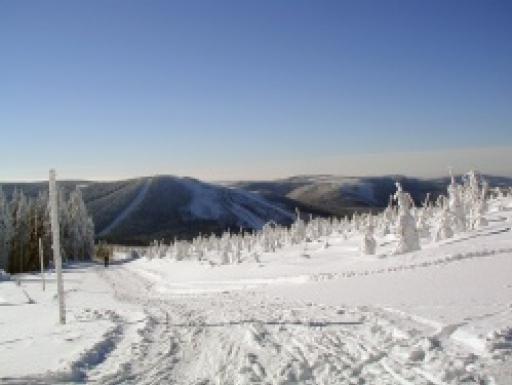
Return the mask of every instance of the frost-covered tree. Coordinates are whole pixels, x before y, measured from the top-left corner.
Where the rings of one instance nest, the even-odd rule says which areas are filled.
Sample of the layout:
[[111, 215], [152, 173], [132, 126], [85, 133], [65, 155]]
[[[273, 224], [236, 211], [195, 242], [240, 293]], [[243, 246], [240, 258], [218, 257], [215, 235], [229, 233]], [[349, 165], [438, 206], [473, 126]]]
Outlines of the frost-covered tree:
[[[9, 201], [0, 188], [0, 269], [5, 269], [11, 273], [40, 269], [39, 248], [39, 239], [42, 239], [44, 263], [47, 267], [51, 259], [51, 244], [50, 240], [51, 232], [48, 205], [48, 191], [41, 191], [36, 198], [29, 198], [20, 190], [15, 189]], [[91, 218], [88, 214], [80, 192], [75, 192], [70, 195], [68, 201], [64, 193], [60, 192], [60, 208], [59, 212], [63, 225], [61, 229], [61, 248], [63, 256], [67, 259], [82, 260], [92, 257], [94, 253], [94, 226]]]
[[487, 208], [486, 203], [484, 199], [478, 199], [480, 200], [476, 201], [471, 211], [471, 224], [473, 229], [479, 229], [488, 225], [488, 222], [484, 215], [486, 211]]
[[[305, 240], [306, 236], [306, 228], [305, 223], [301, 216], [300, 212], [298, 208], [296, 208], [296, 221], [292, 224], [291, 229], [291, 238], [292, 242], [296, 244], [300, 243]], [[272, 248], [276, 249], [275, 248], [275, 239], [273, 239], [272, 244], [273, 242]]]
[[94, 250], [94, 227], [92, 221], [87, 212], [80, 189], [76, 188], [70, 195], [67, 207], [68, 223], [70, 239], [69, 243], [70, 249], [66, 250], [73, 259], [82, 260], [88, 259], [92, 257]]
[[[41, 191], [34, 203], [35, 214], [34, 223], [35, 228], [33, 232], [34, 234], [34, 243], [35, 243], [31, 249], [38, 250], [33, 253], [39, 255], [39, 238], [41, 238], [43, 248], [44, 266], [49, 266], [49, 262], [53, 259], [51, 244], [51, 228], [49, 206], [49, 197], [47, 191]], [[38, 263], [37, 269], [40, 269], [39, 262], [39, 258], [36, 258]]]
[[9, 263], [9, 256], [12, 236], [13, 236], [12, 230], [11, 215], [5, 195], [0, 186], [0, 270], [7, 270]]
[[379, 232], [381, 236], [385, 236], [392, 233], [392, 226], [395, 216], [395, 210], [393, 207], [393, 197], [391, 196], [389, 200], [388, 205], [380, 217], [379, 230]]
[[452, 219], [455, 215], [453, 213], [450, 209], [449, 203], [444, 203], [441, 209], [438, 213], [436, 220], [436, 224], [434, 228], [433, 240], [438, 241], [446, 239], [453, 237], [454, 233], [451, 225]]
[[394, 196], [394, 198], [398, 206], [398, 219], [396, 227], [396, 233], [398, 240], [394, 253], [395, 254], [401, 254], [420, 249], [419, 237], [418, 234], [415, 220], [411, 213], [411, 209], [414, 203], [409, 193], [404, 192], [400, 183], [396, 183], [397, 190]]
[[360, 249], [362, 254], [371, 255], [375, 254], [377, 245], [376, 241], [374, 237], [374, 227], [373, 218], [371, 214], [369, 214], [366, 219], [366, 222], [364, 226], [363, 237], [362, 237]]
[[460, 232], [466, 231], [466, 215], [464, 207], [463, 198], [463, 189], [461, 185], [457, 184], [453, 175], [451, 175], [451, 182], [447, 189], [448, 193], [448, 201], [449, 209], [452, 215], [455, 231]]
[[425, 209], [421, 209], [417, 211], [417, 216], [416, 225], [419, 237], [424, 238], [429, 238], [430, 236], [430, 229], [428, 221], [428, 215], [426, 210]]
[[68, 200], [67, 202], [65, 194], [62, 189], [59, 189], [57, 198], [58, 200], [58, 209], [60, 236], [61, 247], [62, 259], [65, 263], [69, 259], [72, 254], [72, 239], [73, 235], [71, 232], [70, 220]]
[[[469, 227], [472, 229], [477, 229], [488, 225], [488, 223], [484, 216], [484, 215], [487, 210], [487, 205], [486, 201], [487, 197], [487, 183], [481, 179], [477, 172], [472, 170], [466, 174], [465, 189], [465, 203], [469, 210]], [[483, 188], [479, 188], [481, 184]]]
[[29, 203], [26, 197], [22, 191], [15, 190], [10, 204], [10, 208], [12, 219], [13, 235], [11, 241], [11, 254], [9, 264], [9, 272], [24, 272], [30, 236], [29, 211]]
[[427, 194], [421, 208], [416, 209], [416, 223], [418, 234], [420, 238], [430, 238], [431, 234], [430, 235], [432, 212], [432, 208], [430, 200], [430, 194]]

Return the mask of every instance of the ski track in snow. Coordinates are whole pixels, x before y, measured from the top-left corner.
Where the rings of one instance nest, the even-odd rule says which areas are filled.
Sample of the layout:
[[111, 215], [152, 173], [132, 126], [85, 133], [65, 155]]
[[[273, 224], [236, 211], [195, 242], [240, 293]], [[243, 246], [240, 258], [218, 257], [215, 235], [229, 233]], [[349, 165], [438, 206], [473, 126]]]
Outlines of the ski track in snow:
[[345, 278], [349, 278], [388, 273], [398, 272], [420, 268], [441, 265], [473, 258], [488, 257], [498, 254], [512, 253], [512, 247], [508, 248], [501, 248], [462, 253], [458, 253], [439, 258], [421, 262], [394, 266], [372, 270], [356, 271], [348, 271], [340, 273], [327, 273], [313, 274], [308, 276], [308, 280], [315, 281], [320, 281]]
[[459, 325], [442, 326], [392, 309], [364, 307], [347, 308], [296, 301], [286, 301], [252, 291], [242, 292], [228, 292], [221, 295], [198, 295], [158, 298], [152, 290], [152, 283], [122, 266], [100, 273], [111, 286], [118, 300], [143, 307], [148, 318], [139, 332], [140, 339], [117, 349], [108, 348], [102, 362], [94, 362], [90, 371], [85, 371], [86, 363], [74, 363], [83, 371], [74, 381], [95, 384], [117, 385], [124, 384], [193, 384], [198, 385], [217, 384], [283, 384], [377, 384], [381, 385], [404, 384], [424, 385], [431, 384], [485, 384], [488, 379], [477, 370], [485, 365], [485, 359], [471, 354], [450, 338]]
[[101, 342], [86, 352], [74, 363], [70, 374], [55, 373], [39, 378], [26, 378], [4, 382], [8, 384], [34, 384], [79, 383], [114, 385], [129, 384], [192, 384], [196, 385], [247, 384], [311, 385], [316, 384], [442, 385], [455, 384], [492, 384], [482, 368], [487, 365], [487, 358], [474, 355], [451, 337], [460, 325], [443, 325], [390, 308], [329, 306], [296, 300], [284, 300], [254, 291], [230, 292], [214, 295], [168, 296], [163, 298], [153, 291], [153, 282], [118, 264], [107, 270], [96, 269], [97, 273], [109, 284], [118, 300], [143, 309], [147, 317], [137, 330], [138, 338], [126, 338], [127, 329], [133, 327], [117, 313], [96, 314], [95, 317], [108, 317], [116, 325]]
[[144, 184], [140, 189], [136, 196], [124, 210], [104, 229], [97, 236], [103, 236], [107, 235], [122, 222], [135, 210], [144, 199], [149, 188], [151, 184], [152, 179], [148, 178]]

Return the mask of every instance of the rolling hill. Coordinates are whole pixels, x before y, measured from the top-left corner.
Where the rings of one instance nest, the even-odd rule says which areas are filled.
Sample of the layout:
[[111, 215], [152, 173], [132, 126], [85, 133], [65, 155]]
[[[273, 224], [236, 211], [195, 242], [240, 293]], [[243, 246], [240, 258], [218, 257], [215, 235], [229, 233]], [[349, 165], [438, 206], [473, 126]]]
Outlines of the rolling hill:
[[[446, 191], [448, 179], [422, 179], [399, 176], [367, 177], [348, 177], [325, 175], [308, 175], [270, 181], [244, 181], [224, 183], [207, 183], [195, 179], [170, 176], [157, 176], [110, 182], [78, 181], [60, 181], [60, 185], [66, 194], [77, 187], [81, 189], [87, 207], [94, 220], [97, 238], [116, 243], [129, 244], [146, 244], [156, 239], [191, 238], [199, 234], [220, 233], [228, 229], [232, 231], [260, 229], [265, 223], [272, 221], [284, 225], [290, 224], [295, 219], [295, 208], [299, 208], [305, 216], [349, 215], [356, 211], [380, 210], [387, 205], [389, 197], [395, 190], [395, 181], [399, 180], [419, 204], [429, 192], [434, 196]], [[47, 189], [47, 184], [43, 182], [31, 183], [0, 183], [8, 197], [16, 189], [23, 190], [26, 195], [34, 197], [41, 191]], [[490, 184], [496, 186], [512, 186], [512, 178], [486, 177]]]
[[[330, 213], [309, 206], [285, 197], [266, 198], [259, 194], [232, 187], [207, 183], [194, 179], [169, 176], [157, 176], [110, 182], [64, 181], [58, 183], [66, 194], [78, 187], [81, 191], [88, 210], [94, 221], [97, 238], [115, 243], [130, 244], [145, 244], [155, 240], [179, 238], [190, 238], [200, 234], [221, 233], [227, 230], [235, 231], [260, 229], [265, 223], [273, 221], [283, 225], [291, 224], [295, 218], [295, 208], [298, 207], [303, 213], [325, 216]], [[4, 183], [0, 185], [8, 197], [17, 189], [32, 197], [36, 197], [39, 192], [47, 189], [47, 183], [38, 182], [34, 183]]]
[[[342, 216], [355, 211], [360, 212], [364, 211], [379, 210], [387, 206], [390, 196], [396, 191], [395, 182], [399, 181], [405, 190], [410, 193], [417, 204], [421, 204], [429, 193], [434, 200], [439, 194], [446, 194], [446, 188], [450, 182], [449, 178], [425, 179], [407, 177], [399, 175], [393, 175], [378, 177], [351, 177], [327, 175], [305, 175], [270, 181], [242, 181], [229, 183], [229, 185], [266, 196], [282, 196], [317, 209], [329, 212], [333, 215]], [[484, 176], [491, 186], [512, 186], [512, 178]]]

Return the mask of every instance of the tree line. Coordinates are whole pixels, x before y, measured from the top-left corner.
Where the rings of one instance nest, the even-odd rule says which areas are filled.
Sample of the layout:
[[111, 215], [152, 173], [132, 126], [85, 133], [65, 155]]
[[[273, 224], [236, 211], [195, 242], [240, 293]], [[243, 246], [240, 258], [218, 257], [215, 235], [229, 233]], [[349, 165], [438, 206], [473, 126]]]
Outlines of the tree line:
[[[48, 191], [42, 191], [34, 198], [26, 196], [23, 191], [15, 189], [9, 200], [0, 185], [0, 270], [4, 270], [10, 273], [16, 273], [40, 269], [39, 248], [39, 237], [42, 242], [44, 266], [48, 267], [52, 260], [51, 233]], [[58, 199], [61, 245], [61, 253], [64, 261], [79, 261], [91, 259], [94, 254], [94, 224], [86, 209], [80, 189], [78, 188], [66, 196], [63, 191], [59, 191]]]

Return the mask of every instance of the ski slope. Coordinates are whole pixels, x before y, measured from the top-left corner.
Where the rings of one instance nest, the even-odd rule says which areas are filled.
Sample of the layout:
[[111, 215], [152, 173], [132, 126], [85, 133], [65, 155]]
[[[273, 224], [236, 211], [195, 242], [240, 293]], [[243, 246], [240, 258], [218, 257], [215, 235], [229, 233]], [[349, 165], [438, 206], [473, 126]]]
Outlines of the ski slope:
[[140, 189], [140, 190], [135, 197], [126, 208], [118, 214], [111, 223], [98, 234], [98, 236], [106, 236], [128, 217], [141, 203], [145, 198], [151, 184], [152, 180], [151, 178], [148, 178]]
[[291, 222], [295, 218], [294, 214], [279, 206], [270, 202], [256, 194], [245, 191], [232, 188], [224, 188], [190, 179], [183, 178], [179, 182], [190, 191], [191, 197], [191, 201], [187, 208], [190, 213], [192, 218], [196, 218], [217, 221], [228, 220], [231, 216], [238, 226], [253, 229], [260, 229], [265, 225], [267, 218], [275, 218], [278, 222], [285, 221]]
[[260, 260], [231, 265], [216, 265], [208, 261], [175, 261], [168, 259], [141, 259], [115, 264], [108, 269], [95, 265], [82, 265], [68, 268], [65, 273], [68, 325], [58, 326], [54, 281], [51, 274], [46, 292], [42, 293], [38, 275], [20, 275], [20, 286], [12, 281], [0, 282], [0, 384], [38, 383], [143, 384], [425, 384], [486, 384], [511, 385], [512, 379], [512, 202], [507, 202], [502, 212], [491, 209], [486, 216], [490, 226], [437, 243], [424, 243], [420, 251], [397, 256], [391, 256], [393, 237], [379, 239], [378, 255], [362, 257], [358, 250], [359, 239], [332, 236], [328, 241], [298, 245], [260, 256]]

